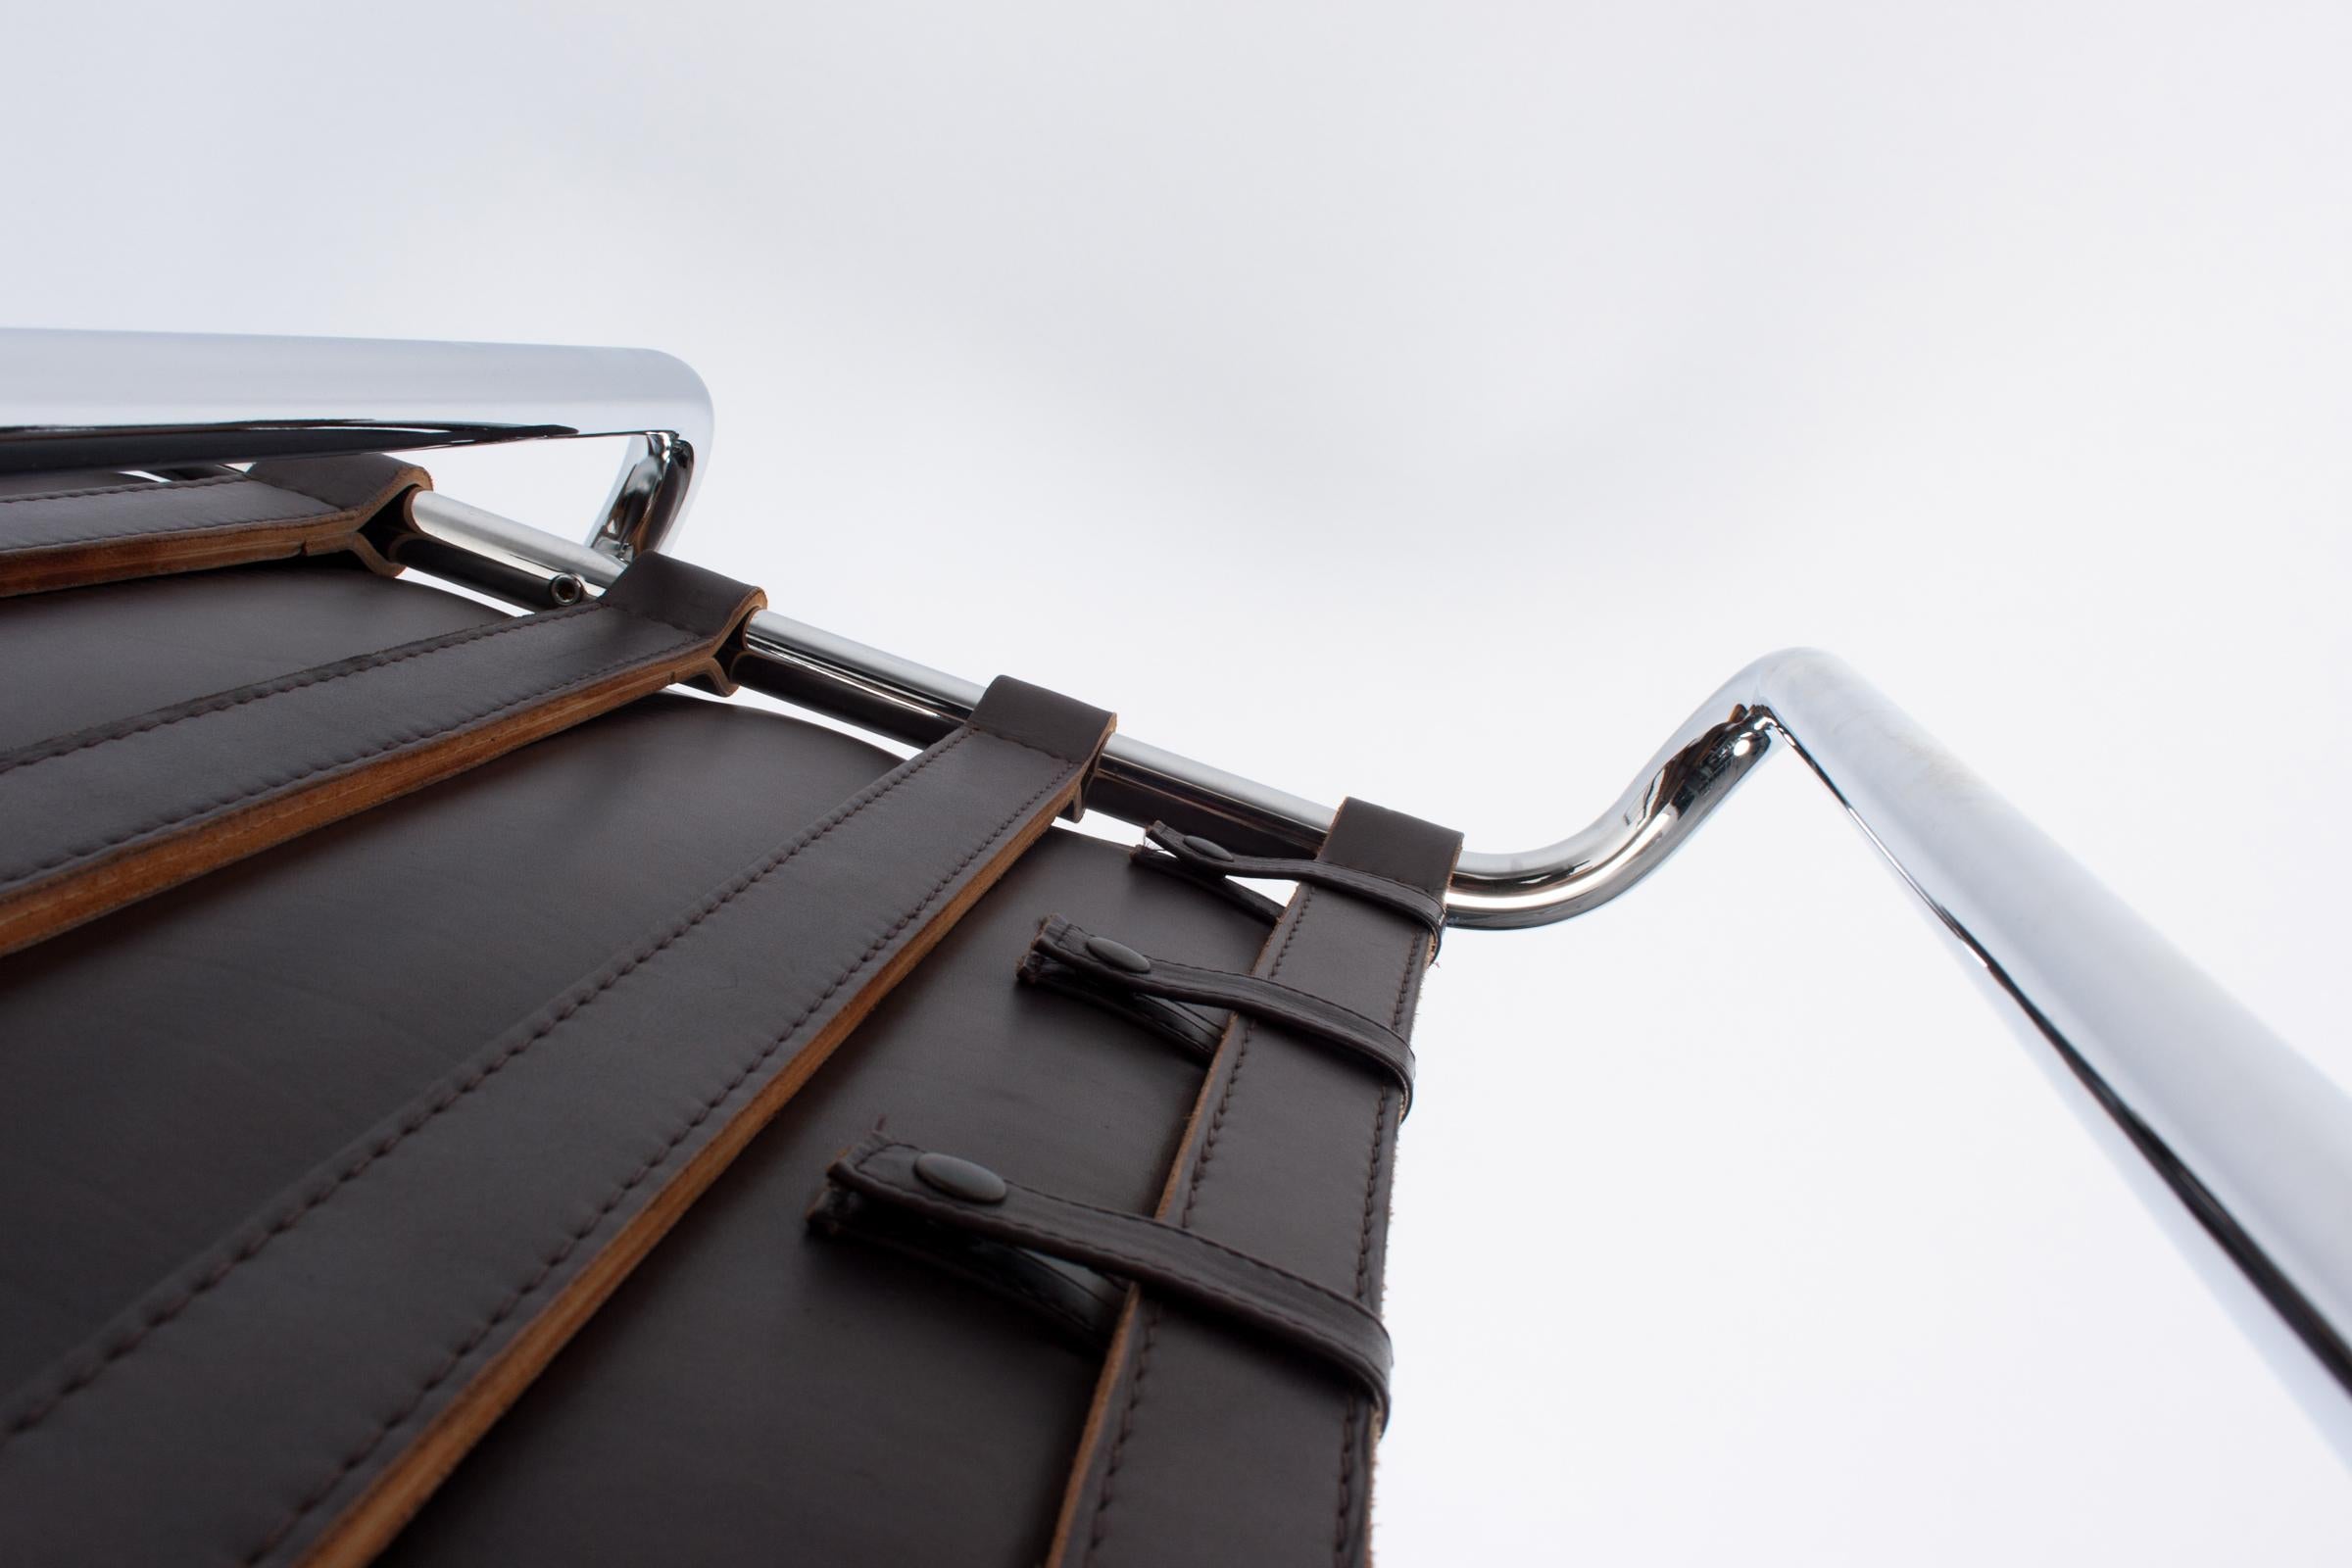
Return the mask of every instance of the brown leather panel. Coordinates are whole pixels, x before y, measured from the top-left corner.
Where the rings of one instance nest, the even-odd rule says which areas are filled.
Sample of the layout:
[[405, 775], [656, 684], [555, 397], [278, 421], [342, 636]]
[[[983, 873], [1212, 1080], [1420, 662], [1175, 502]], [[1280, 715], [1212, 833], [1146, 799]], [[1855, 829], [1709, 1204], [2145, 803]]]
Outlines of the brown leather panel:
[[[1073, 794], [1082, 765], [967, 730], [902, 766], [692, 909], [334, 1159], [142, 1303], [17, 1411], [0, 1468], [0, 1527], [28, 1557], [60, 1547], [124, 1561], [210, 1552], [240, 1561], [360, 1560], [383, 1538], [842, 1034]], [[108, 1506], [125, 1493], [143, 1499], [136, 1511]]]
[[[756, 590], [655, 557], [643, 564], [654, 580], [632, 593], [633, 568], [605, 600], [430, 638], [46, 741], [0, 757], [0, 815], [24, 825], [0, 852], [0, 953], [12, 951], [260, 850], [442, 778], [690, 676], [718, 674], [712, 657], [760, 599]], [[700, 578], [726, 585], [714, 595]]]
[[[1160, 1296], [1131, 1292], [1064, 1499], [1051, 1561], [1065, 1568], [1238, 1561], [1356, 1563], [1366, 1555], [1370, 1465], [1378, 1413], [1357, 1387], [1320, 1366], [1284, 1356]], [[1205, 1082], [1158, 1206], [1158, 1216], [1377, 1308], [1385, 1256], [1388, 1200], [1401, 1095], [1376, 1068], [1344, 1058], [1267, 1020], [1236, 1017]], [[1408, 1029], [1433, 939], [1421, 923], [1395, 910], [1313, 885], [1300, 887], [1251, 972]], [[1460, 838], [1413, 819], [1346, 802], [1323, 852], [1325, 858], [1436, 893], [1446, 886]]]
[[0, 666], [10, 674], [9, 700], [0, 704], [0, 753], [315, 666], [506, 618], [499, 610], [406, 579], [395, 585], [330, 558], [227, 568], [220, 571], [147, 579], [18, 598], [0, 608]]
[[[250, 859], [0, 961], [0, 1410], [19, 1409], [44, 1372], [260, 1207], [663, 920], [890, 769], [893, 759], [853, 739], [773, 714], [663, 694]], [[390, 602], [430, 598], [404, 585], [355, 576]], [[246, 621], [248, 637], [283, 623]]]
[[845, 1044], [488, 1436], [388, 1551], [388, 1563], [483, 1568], [528, 1563], [943, 1564], [1034, 1568], [1046, 1548], [1102, 1356], [1033, 1310], [882, 1248], [808, 1235], [801, 1218], [835, 1156], [881, 1122], [893, 1137], [972, 1153], [1070, 1198], [1136, 1214], [1151, 1211], [1200, 1080], [1200, 1063], [1081, 1002], [1017, 984], [1012, 975], [1042, 913], [1054, 907], [1196, 964], [1246, 967], [1263, 940], [1262, 923], [1189, 884], [1135, 872], [1118, 845], [1056, 830], [1024, 858]]
[[431, 486], [425, 471], [387, 457], [360, 456], [258, 464], [251, 473], [159, 483], [126, 479], [43, 493], [0, 495], [0, 597], [313, 554], [355, 551], [371, 566], [391, 570], [360, 536], [364, 527], [412, 490]]

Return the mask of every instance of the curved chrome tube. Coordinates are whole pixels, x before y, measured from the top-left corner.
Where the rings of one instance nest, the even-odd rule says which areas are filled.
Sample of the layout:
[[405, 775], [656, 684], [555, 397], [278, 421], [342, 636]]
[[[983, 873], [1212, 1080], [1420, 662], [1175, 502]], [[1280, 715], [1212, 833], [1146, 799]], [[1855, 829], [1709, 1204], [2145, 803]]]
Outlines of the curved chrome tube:
[[1879, 691], [1836, 657], [1798, 648], [1751, 663], [1693, 714], [1610, 812], [1577, 837], [1526, 856], [1480, 858], [1478, 892], [1464, 894], [1463, 923], [1502, 926], [1542, 923], [1604, 903], [1655, 868], [1755, 765], [1778, 747], [1796, 753], [1944, 929], [2029, 1040], [2042, 1048], [2126, 1170], [2183, 1248], [2348, 1463], [2352, 1463], [2352, 1099], [2230, 996]]
[[0, 472], [217, 464], [272, 457], [399, 451], [550, 438], [626, 436], [630, 445], [589, 542], [623, 559], [673, 537], [711, 441], [712, 406], [701, 378], [679, 359], [651, 350], [387, 340], [0, 329]]

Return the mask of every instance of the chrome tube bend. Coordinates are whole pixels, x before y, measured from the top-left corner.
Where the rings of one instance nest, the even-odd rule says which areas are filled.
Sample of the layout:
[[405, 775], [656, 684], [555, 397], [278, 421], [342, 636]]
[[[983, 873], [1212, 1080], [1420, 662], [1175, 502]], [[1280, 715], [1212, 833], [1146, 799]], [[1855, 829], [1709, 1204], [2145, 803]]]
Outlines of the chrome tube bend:
[[1606, 903], [1652, 872], [1774, 749], [1800, 756], [1928, 909], [2078, 1098], [2104, 1143], [2348, 1463], [2352, 1463], [2352, 1099], [2227, 994], [1886, 697], [1836, 657], [1799, 648], [1774, 654], [1743, 668], [1680, 728], [1610, 810], [1579, 835], [1526, 855], [1464, 855], [1451, 920], [1476, 927], [1521, 927], [1563, 919]]

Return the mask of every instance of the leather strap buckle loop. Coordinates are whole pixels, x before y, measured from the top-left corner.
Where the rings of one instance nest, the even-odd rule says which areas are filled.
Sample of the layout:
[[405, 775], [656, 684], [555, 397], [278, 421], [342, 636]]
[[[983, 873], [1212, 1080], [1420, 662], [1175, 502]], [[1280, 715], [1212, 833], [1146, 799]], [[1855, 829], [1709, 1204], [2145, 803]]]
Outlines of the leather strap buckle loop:
[[1144, 955], [1110, 939], [1092, 935], [1057, 915], [1046, 919], [1018, 970], [1022, 980], [1071, 992], [1096, 993], [1166, 1032], [1160, 1020], [1129, 1005], [1134, 999], [1160, 999], [1225, 1008], [1282, 1026], [1304, 1037], [1350, 1052], [1385, 1071], [1400, 1087], [1409, 1109], [1416, 1059], [1407, 1041], [1396, 1031], [1350, 1008], [1269, 979], [1202, 968]]
[[951, 1177], [982, 1168], [875, 1134], [835, 1160], [810, 1218], [823, 1227], [833, 1212], [830, 1196], [840, 1188], [955, 1231], [1075, 1263], [1141, 1285], [1217, 1320], [1246, 1326], [1316, 1356], [1362, 1386], [1386, 1416], [1393, 1352], [1390, 1336], [1376, 1314], [1356, 1300], [1174, 1224], [1056, 1197], [999, 1177], [984, 1189], [931, 1174], [943, 1166]]
[[1224, 1030], [1222, 1022], [1181, 1003], [1124, 987], [1104, 985], [1089, 973], [1062, 960], [1042, 943], [1042, 933], [1025, 955], [1016, 974], [1022, 982], [1083, 1001], [1159, 1035], [1199, 1061], [1205, 1062], [1213, 1057]]
[[1239, 856], [1210, 840], [1182, 833], [1161, 820], [1149, 827], [1146, 842], [1135, 847], [1134, 858], [1145, 860], [1156, 851], [1171, 858], [1198, 876], [1208, 878], [1252, 877], [1294, 881], [1341, 892], [1396, 912], [1426, 927], [1434, 938], [1442, 937], [1445, 926], [1444, 900], [1402, 882], [1327, 859]]

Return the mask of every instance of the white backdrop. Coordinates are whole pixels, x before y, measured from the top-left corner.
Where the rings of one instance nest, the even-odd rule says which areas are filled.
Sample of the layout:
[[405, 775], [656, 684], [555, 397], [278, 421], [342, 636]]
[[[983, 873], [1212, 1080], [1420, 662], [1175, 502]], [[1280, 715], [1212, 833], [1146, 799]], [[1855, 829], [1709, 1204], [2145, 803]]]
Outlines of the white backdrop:
[[[1772, 646], [1818, 642], [1857, 662], [2339, 1080], [2352, 1080], [2340, 1004], [2348, 576], [2352, 478], [2352, 13], [2339, 6], [2033, 3], [1959, 6], [277, 6], [15, 8], [0, 121], [11, 154], [0, 318], [26, 324], [642, 343], [680, 353], [713, 387], [721, 433], [686, 553], [764, 583], [787, 612], [977, 677], [1009, 669], [1121, 710], [1129, 731], [1327, 800], [1350, 791], [1462, 825], [1480, 848], [1519, 848], [1580, 827], [1717, 681]], [[1422, 1090], [1404, 1139], [1389, 1307], [1403, 1358], [1375, 1507], [1384, 1567], [1503, 1560], [1650, 1563], [2340, 1563], [2352, 1558], [2352, 1486], [1826, 797], [1779, 763], [1638, 897], [1565, 928], [1450, 941], [1421, 1023]], [[604, 452], [437, 461], [444, 487], [570, 531], [602, 492]]]

